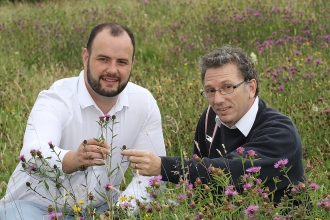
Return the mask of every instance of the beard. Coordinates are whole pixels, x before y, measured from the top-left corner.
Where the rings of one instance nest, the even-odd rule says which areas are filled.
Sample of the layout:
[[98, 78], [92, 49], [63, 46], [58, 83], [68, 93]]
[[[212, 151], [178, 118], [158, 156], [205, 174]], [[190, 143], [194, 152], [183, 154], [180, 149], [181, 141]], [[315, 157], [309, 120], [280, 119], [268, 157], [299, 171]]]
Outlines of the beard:
[[[98, 80], [92, 77], [89, 64], [89, 60], [88, 59], [87, 68], [87, 79], [88, 83], [94, 91], [98, 94], [102, 96], [109, 97], [114, 97], [120, 94], [126, 87], [129, 81], [131, 73], [130, 74], [128, 79], [126, 82], [122, 83], [120, 78], [114, 74], [109, 74], [101, 75]], [[110, 77], [115, 78], [117, 79], [119, 84], [116, 90], [112, 90], [108, 91], [102, 88], [100, 81], [102, 77]]]

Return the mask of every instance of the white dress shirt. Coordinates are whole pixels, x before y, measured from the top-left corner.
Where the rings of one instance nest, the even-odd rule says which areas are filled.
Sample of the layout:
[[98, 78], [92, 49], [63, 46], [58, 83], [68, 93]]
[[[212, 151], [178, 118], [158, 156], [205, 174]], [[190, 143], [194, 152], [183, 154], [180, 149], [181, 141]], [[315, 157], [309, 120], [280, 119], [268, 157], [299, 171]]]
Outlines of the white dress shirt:
[[[85, 139], [100, 137], [101, 130], [97, 122], [103, 114], [90, 95], [85, 85], [83, 70], [78, 77], [66, 78], [55, 82], [48, 90], [42, 91], [39, 95], [28, 119], [23, 146], [20, 155], [24, 155], [27, 161], [31, 157], [30, 150], [35, 149], [41, 151], [44, 157], [52, 157], [48, 160], [51, 167], [56, 164], [62, 170], [62, 163], [57, 159], [63, 160], [64, 155], [71, 150], [76, 150]], [[88, 174], [86, 179], [83, 171], [78, 171], [69, 175], [64, 175], [61, 179], [63, 185], [75, 193], [76, 201], [70, 199], [66, 201], [73, 204], [80, 200], [87, 201], [86, 192], [93, 192], [95, 198], [92, 205], [98, 206], [105, 202], [97, 192], [105, 192], [104, 186], [109, 182], [118, 188], [129, 165], [126, 157], [122, 157], [120, 153], [124, 144], [129, 149], [148, 150], [160, 156], [166, 155], [161, 123], [161, 115], [156, 102], [151, 93], [146, 89], [129, 82], [126, 88], [120, 93], [117, 101], [108, 114], [117, 116], [113, 131], [115, 136], [112, 141], [111, 154], [111, 170], [118, 166], [120, 167], [108, 179], [106, 166], [91, 166], [86, 170]], [[2, 201], [21, 200], [27, 200], [45, 206], [52, 205], [55, 197], [59, 205], [63, 205], [63, 199], [52, 182], [48, 180], [49, 192], [43, 183], [38, 184], [38, 179], [33, 178], [22, 171], [21, 161], [16, 168], [9, 181], [6, 194]], [[135, 174], [131, 182], [122, 195], [131, 195], [138, 199], [142, 197], [149, 198], [144, 188], [149, 185], [149, 177], [140, 176]], [[44, 199], [36, 193], [28, 189], [25, 182], [30, 182], [32, 187], [40, 194], [49, 199]], [[60, 154], [58, 159], [48, 146], [50, 140], [55, 146], [55, 151]], [[111, 143], [112, 132], [108, 129], [106, 140]], [[113, 194], [114, 199], [118, 199], [118, 195]], [[88, 184], [88, 190], [82, 185]]]
[[[260, 98], [256, 97], [253, 104], [246, 114], [233, 126], [229, 129], [239, 129], [244, 136], [246, 137], [249, 133], [253, 125], [258, 111], [258, 107], [259, 99]], [[221, 124], [229, 128], [228, 126], [220, 120], [219, 116], [217, 115], [215, 119], [216, 123], [220, 128]]]

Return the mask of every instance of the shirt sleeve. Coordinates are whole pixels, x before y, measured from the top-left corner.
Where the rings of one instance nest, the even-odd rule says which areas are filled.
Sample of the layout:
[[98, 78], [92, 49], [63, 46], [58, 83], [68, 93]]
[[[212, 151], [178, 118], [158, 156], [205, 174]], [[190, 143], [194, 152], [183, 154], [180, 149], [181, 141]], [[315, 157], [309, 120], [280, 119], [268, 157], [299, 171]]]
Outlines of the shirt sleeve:
[[[46, 91], [42, 91], [39, 95], [37, 100], [29, 116], [24, 137], [23, 147], [20, 153], [28, 160], [32, 158], [31, 150], [37, 150], [41, 151], [44, 158], [47, 158], [50, 167], [54, 167], [55, 164], [62, 171], [62, 161], [64, 156], [68, 151], [62, 149], [58, 146], [61, 140], [62, 132], [63, 127], [67, 120], [70, 114], [66, 105], [61, 101], [55, 97], [53, 93]], [[54, 147], [53, 149], [56, 153], [56, 154], [52, 151], [49, 145], [51, 141]]]
[[[145, 121], [145, 124], [143, 125], [139, 134], [132, 149], [147, 150], [160, 156], [165, 156], [166, 154], [165, 146], [163, 136], [161, 118], [160, 112], [156, 102], [154, 98], [150, 94], [148, 104], [148, 115]], [[152, 199], [145, 190], [149, 185], [149, 179], [153, 177], [148, 177], [135, 174], [131, 182], [126, 189], [121, 195], [132, 196], [142, 202], [143, 201], [147, 202]], [[133, 208], [136, 205], [134, 200], [132, 204]]]

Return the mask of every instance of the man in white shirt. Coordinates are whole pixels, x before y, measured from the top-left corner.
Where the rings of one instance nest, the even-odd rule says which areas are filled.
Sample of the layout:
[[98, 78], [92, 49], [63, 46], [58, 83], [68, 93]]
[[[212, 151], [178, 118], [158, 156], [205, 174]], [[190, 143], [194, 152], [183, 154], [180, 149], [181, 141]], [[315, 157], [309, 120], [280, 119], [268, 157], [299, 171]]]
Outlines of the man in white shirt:
[[[29, 117], [20, 157], [21, 161], [10, 178], [5, 196], [0, 202], [0, 219], [43, 219], [50, 204], [58, 212], [63, 210], [64, 202], [70, 210], [73, 206], [84, 208], [87, 204], [95, 206], [97, 211], [101, 212], [109, 208], [109, 200], [116, 202], [119, 196], [118, 188], [129, 165], [127, 158], [120, 155], [122, 148], [146, 150], [150, 151], [160, 156], [166, 155], [161, 125], [161, 116], [156, 101], [148, 90], [129, 82], [130, 76], [134, 61], [135, 44], [133, 35], [129, 29], [117, 23], [105, 23], [97, 26], [92, 30], [87, 45], [83, 50], [82, 54], [84, 69], [78, 77], [62, 79], [56, 82], [47, 90], [40, 93]], [[33, 158], [31, 152], [42, 152], [43, 158], [48, 158], [49, 165], [65, 172], [59, 178], [60, 187], [55, 183], [35, 174], [39, 167], [25, 168], [28, 172], [23, 172], [22, 165]], [[149, 177], [140, 176], [135, 174], [127, 189], [119, 195], [134, 198], [131, 205], [135, 206], [135, 199], [148, 198], [145, 188], [148, 184]], [[114, 121], [110, 120], [107, 128], [102, 129], [98, 123], [100, 115], [103, 120], [115, 117]], [[106, 141], [101, 145], [93, 138], [99, 138], [102, 133]], [[69, 192], [76, 195], [70, 197]], [[89, 195], [93, 196], [91, 201]], [[67, 215], [65, 219], [71, 218]]]

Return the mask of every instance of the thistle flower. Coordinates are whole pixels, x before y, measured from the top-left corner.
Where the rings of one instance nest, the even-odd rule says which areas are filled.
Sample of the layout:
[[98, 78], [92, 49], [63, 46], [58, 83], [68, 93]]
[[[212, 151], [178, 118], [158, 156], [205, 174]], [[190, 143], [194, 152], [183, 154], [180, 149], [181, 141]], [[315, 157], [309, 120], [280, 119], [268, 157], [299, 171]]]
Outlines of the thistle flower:
[[280, 167], [281, 168], [286, 167], [284, 166], [288, 163], [288, 159], [283, 159], [279, 160], [276, 164], [275, 162], [274, 168], [279, 168]]
[[158, 175], [160, 176], [156, 176], [149, 179], [149, 185], [151, 186], [155, 186], [156, 183], [160, 183], [158, 182], [162, 179], [162, 175]]
[[316, 59], [314, 62], [315, 65], [317, 66], [323, 64], [323, 63], [320, 59]]
[[18, 160], [19, 160], [23, 162], [25, 162], [26, 161], [24, 155], [20, 155], [18, 158]]
[[248, 150], [247, 152], [251, 159], [252, 158], [257, 157], [258, 156], [254, 150]]
[[305, 62], [307, 63], [311, 61], [313, 58], [312, 56], [308, 56], [310, 57], [306, 58]]
[[245, 216], [247, 216], [251, 214], [252, 214], [259, 209], [259, 206], [250, 206], [245, 210], [244, 211]]
[[36, 168], [34, 164], [33, 164], [29, 167], [29, 171], [36, 171]]
[[236, 153], [240, 155], [241, 157], [243, 154], [245, 149], [243, 147], [239, 147], [236, 149]]
[[252, 173], [256, 173], [260, 171], [261, 167], [262, 166], [257, 166], [259, 167], [251, 167], [246, 170], [247, 172]]
[[284, 86], [282, 85], [280, 85], [278, 89], [279, 92], [283, 92], [284, 90]]
[[46, 218], [54, 219], [52, 218], [57, 219], [59, 218], [56, 218], [62, 216], [62, 212], [55, 212], [45, 215], [45, 219]]
[[51, 141], [49, 142], [48, 143], [48, 144], [52, 150], [54, 148], [54, 144], [53, 146], [52, 141]]
[[317, 190], [321, 187], [317, 184], [313, 183], [312, 182], [309, 186], [308, 184], [308, 188], [311, 188], [315, 190]]
[[107, 182], [105, 186], [102, 187], [107, 191], [109, 191], [113, 185], [111, 183]]

